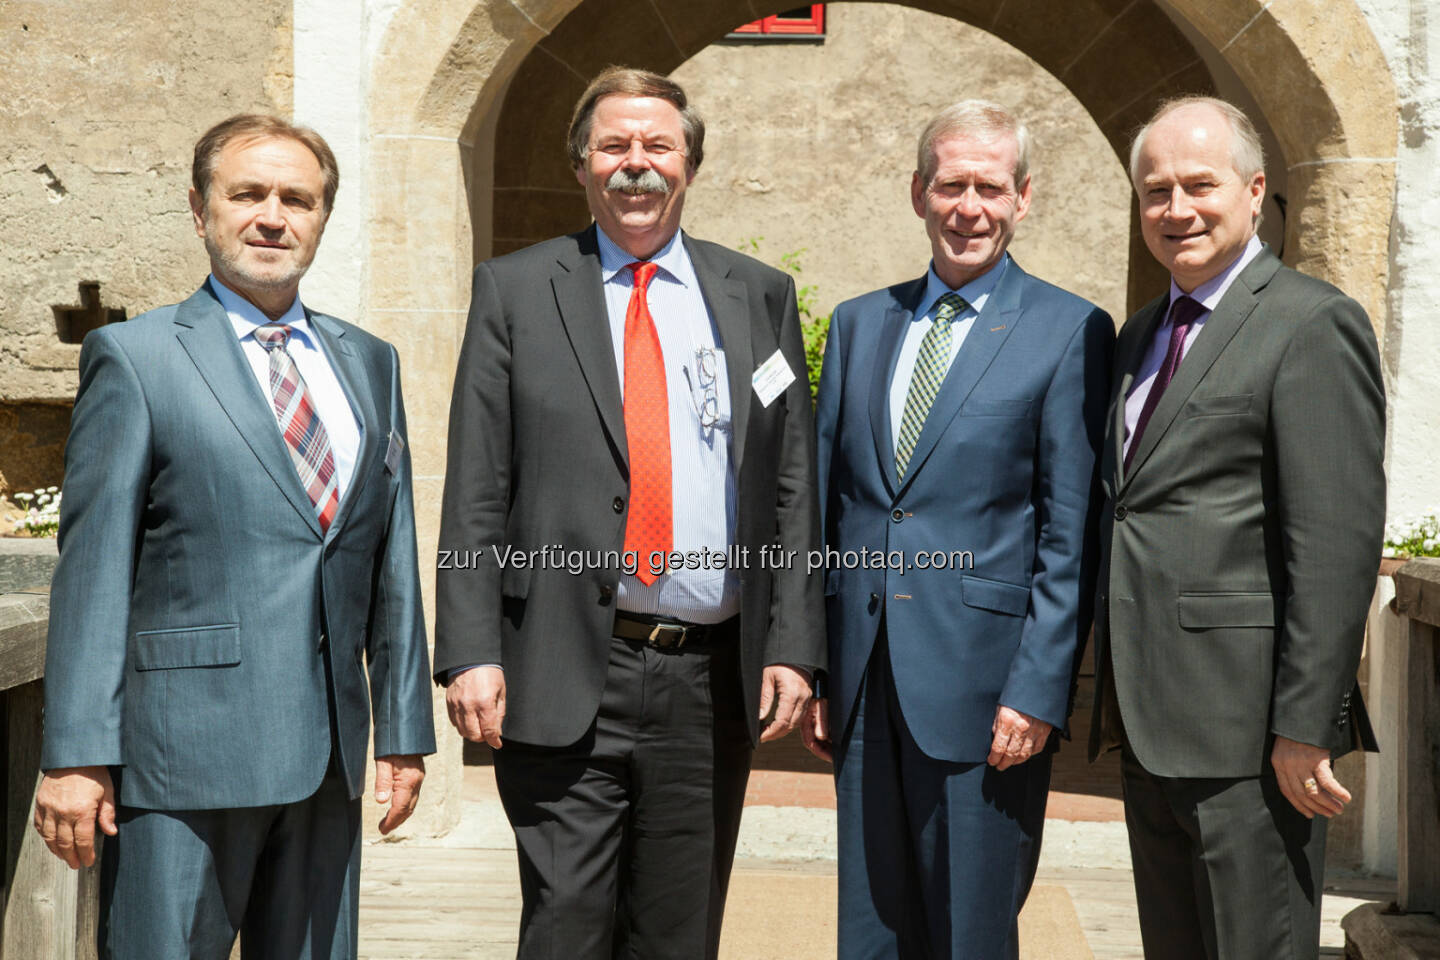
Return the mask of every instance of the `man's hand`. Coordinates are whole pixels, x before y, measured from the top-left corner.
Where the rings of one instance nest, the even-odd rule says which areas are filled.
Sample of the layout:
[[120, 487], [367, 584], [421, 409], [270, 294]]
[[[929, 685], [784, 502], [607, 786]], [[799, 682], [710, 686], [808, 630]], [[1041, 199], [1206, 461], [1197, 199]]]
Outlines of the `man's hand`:
[[803, 743], [814, 755], [827, 762], [833, 763], [833, 749], [831, 744], [828, 717], [828, 699], [811, 699], [800, 726]]
[[35, 828], [51, 851], [73, 869], [94, 864], [96, 857], [95, 828], [97, 821], [103, 833], [114, 836], [117, 832], [114, 793], [108, 769], [105, 765], [69, 768], [57, 768], [46, 773], [37, 792], [34, 819]]
[[1272, 751], [1271, 760], [1281, 791], [1293, 806], [1309, 820], [1318, 814], [1328, 818], [1339, 814], [1352, 797], [1348, 790], [1334, 777], [1331, 767], [1329, 751], [1325, 748], [1299, 742], [1277, 735]]
[[501, 733], [505, 714], [505, 673], [500, 667], [480, 666], [466, 671], [453, 678], [446, 688], [446, 704], [451, 723], [464, 739], [477, 742], [484, 741], [497, 750], [502, 747]]
[[790, 666], [782, 664], [773, 664], [764, 668], [760, 693], [758, 717], [763, 721], [774, 705], [774, 717], [761, 733], [760, 740], [766, 742], [781, 738], [793, 730], [803, 715], [811, 694], [810, 684], [801, 672]]
[[992, 727], [993, 739], [987, 762], [999, 771], [1023, 763], [1042, 750], [1052, 729], [1051, 724], [999, 704]]
[[425, 772], [423, 757], [418, 755], [392, 755], [376, 758], [375, 801], [381, 805], [389, 803], [390, 808], [379, 824], [381, 834], [388, 834], [408, 819], [415, 809]]

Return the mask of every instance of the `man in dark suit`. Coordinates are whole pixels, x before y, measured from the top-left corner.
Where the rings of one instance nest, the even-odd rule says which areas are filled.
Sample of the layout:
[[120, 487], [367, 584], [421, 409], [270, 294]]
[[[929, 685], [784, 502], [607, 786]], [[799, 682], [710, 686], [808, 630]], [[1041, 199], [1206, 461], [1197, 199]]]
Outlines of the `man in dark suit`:
[[596, 225], [479, 265], [455, 385], [440, 540], [436, 664], [452, 721], [463, 736], [495, 747], [496, 781], [518, 843], [524, 899], [519, 957], [690, 959], [714, 957], [753, 744], [793, 729], [810, 695], [810, 672], [823, 664], [818, 578], [806, 578], [803, 557], [818, 541], [812, 418], [793, 283], [787, 276], [746, 257], [679, 232], [684, 193], [702, 158], [704, 126], [677, 84], [656, 74], [614, 67], [596, 78], [575, 107], [568, 148]]
[[1382, 541], [1384, 394], [1375, 337], [1363, 309], [1334, 287], [1286, 268], [1255, 236], [1266, 188], [1260, 141], [1245, 115], [1223, 100], [1188, 98], [1163, 105], [1133, 142], [1131, 168], [1146, 245], [1172, 275], [1170, 290], [1132, 316], [1120, 334], [1102, 470], [1106, 499], [1097, 627], [1097, 696], [1090, 751], [1121, 745], [1127, 821], [1146, 956], [1168, 960], [1311, 960], [1317, 954], [1326, 823], [1351, 797], [1331, 771], [1331, 759], [1358, 743], [1374, 745], [1355, 680]]
[[191, 298], [87, 335], [70, 435], [47, 654], [44, 748], [35, 823], [51, 849], [73, 867], [94, 862], [96, 825], [109, 835], [102, 863], [100, 955], [120, 960], [165, 957], [225, 960], [240, 929], [246, 958], [355, 958], [361, 803], [373, 702], [377, 801], [391, 805], [379, 828], [387, 833], [411, 814], [434, 742], [398, 360], [393, 347], [349, 324], [302, 307], [297, 287], [317, 248], [339, 180], [333, 155], [318, 134], [272, 117], [240, 114], [214, 127], [197, 143], [190, 200], [196, 229], [210, 255], [212, 275]]
[[1095, 475], [1114, 334], [1112, 319], [1092, 304], [1027, 274], [1005, 252], [1029, 206], [1028, 135], [1023, 125], [997, 104], [967, 100], [942, 111], [922, 133], [911, 191], [915, 212], [925, 220], [934, 255], [927, 275], [839, 305], [830, 327], [817, 411], [829, 638], [829, 702], [817, 702], [802, 731], [817, 753], [835, 758], [839, 823], [839, 953], [842, 958], [949, 957], [994, 960], [1017, 956], [1016, 921], [1038, 861], [1055, 730], [1067, 721], [1076, 653], [1088, 629], [1095, 570]]

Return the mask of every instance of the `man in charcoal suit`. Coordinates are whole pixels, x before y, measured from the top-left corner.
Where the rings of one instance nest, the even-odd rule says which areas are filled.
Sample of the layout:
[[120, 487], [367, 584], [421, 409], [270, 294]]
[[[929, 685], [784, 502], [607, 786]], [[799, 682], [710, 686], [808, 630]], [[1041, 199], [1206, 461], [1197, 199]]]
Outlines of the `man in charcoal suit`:
[[1326, 823], [1351, 797], [1330, 769], [1333, 756], [1374, 742], [1355, 680], [1381, 548], [1385, 497], [1383, 469], [1384, 393], [1375, 336], [1362, 308], [1332, 286], [1286, 268], [1255, 236], [1265, 192], [1263, 153], [1253, 125], [1236, 107], [1212, 98], [1187, 98], [1162, 105], [1133, 141], [1131, 168], [1146, 245], [1172, 275], [1170, 289], [1131, 317], [1120, 334], [1101, 473], [1105, 491], [1091, 755], [1119, 745], [1141, 929], [1147, 957], [1168, 960], [1309, 960], [1317, 955]]
[[714, 958], [753, 745], [792, 730], [809, 700], [811, 671], [823, 665], [819, 580], [805, 576], [803, 557], [818, 541], [811, 406], [793, 283], [784, 273], [679, 231], [685, 190], [702, 161], [704, 126], [678, 84], [646, 71], [611, 68], [594, 79], [576, 106], [569, 134], [569, 156], [596, 223], [586, 229], [483, 263], [476, 269], [470, 311], [455, 382], [442, 519], [435, 666], [456, 729], [495, 748], [496, 781], [518, 844], [524, 900], [519, 941], [520, 958]]

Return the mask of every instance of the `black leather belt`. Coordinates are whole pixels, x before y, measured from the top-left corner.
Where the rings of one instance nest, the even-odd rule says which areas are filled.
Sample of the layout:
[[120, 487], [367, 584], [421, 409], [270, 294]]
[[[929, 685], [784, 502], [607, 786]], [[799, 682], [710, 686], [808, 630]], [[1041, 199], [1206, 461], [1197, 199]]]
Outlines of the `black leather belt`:
[[719, 631], [728, 621], [717, 624], [695, 624], [658, 616], [616, 611], [612, 635], [617, 638], [638, 641], [660, 650], [678, 649], [683, 646], [701, 644], [714, 639]]

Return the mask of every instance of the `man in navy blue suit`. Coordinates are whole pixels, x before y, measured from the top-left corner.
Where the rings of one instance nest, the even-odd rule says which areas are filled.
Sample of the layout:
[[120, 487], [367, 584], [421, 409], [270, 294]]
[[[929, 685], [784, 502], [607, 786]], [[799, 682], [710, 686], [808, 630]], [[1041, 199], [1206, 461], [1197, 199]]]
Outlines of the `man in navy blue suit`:
[[1069, 713], [1076, 659], [1089, 627], [1096, 570], [1096, 474], [1114, 337], [1111, 317], [1091, 303], [1026, 274], [1005, 252], [1032, 199], [1025, 126], [997, 104], [968, 100], [944, 110], [922, 133], [911, 191], [915, 212], [925, 221], [934, 256], [926, 275], [841, 304], [833, 314], [818, 405], [820, 491], [827, 556], [825, 588], [829, 639], [828, 697], [815, 703], [802, 729], [812, 750], [835, 761], [839, 823], [840, 958], [964, 957], [968, 960], [1001, 960], [1018, 956], [1016, 919], [1035, 875], [1055, 737]]

